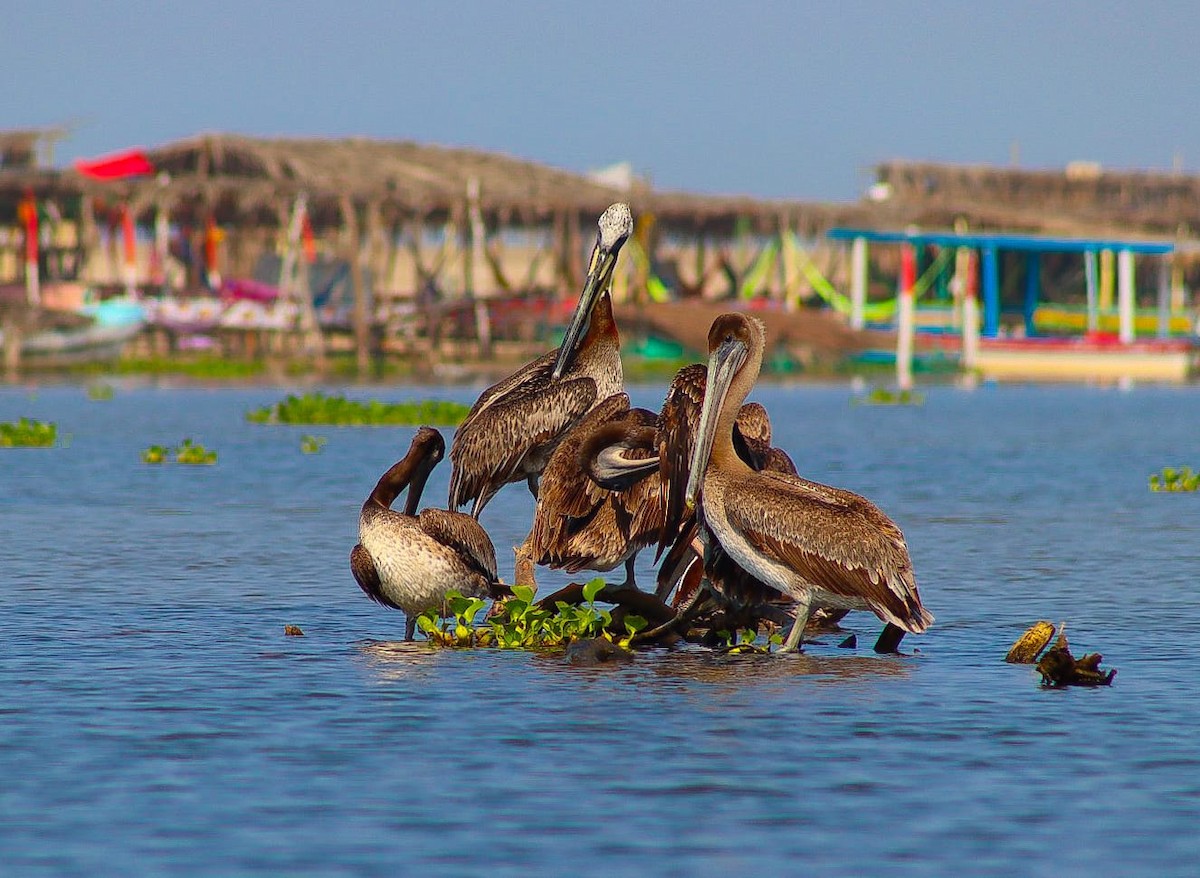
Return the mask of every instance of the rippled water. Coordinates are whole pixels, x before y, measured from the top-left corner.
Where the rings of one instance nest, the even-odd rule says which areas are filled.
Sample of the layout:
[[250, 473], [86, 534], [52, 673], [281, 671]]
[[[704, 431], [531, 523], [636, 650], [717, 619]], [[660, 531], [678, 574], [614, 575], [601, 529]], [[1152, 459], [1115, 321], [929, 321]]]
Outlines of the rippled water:
[[[905, 658], [836, 649], [833, 637], [794, 657], [723, 657], [699, 650], [647, 653], [621, 669], [579, 669], [554, 658], [493, 651], [445, 652], [399, 643], [404, 619], [365, 600], [347, 572], [358, 507], [380, 473], [406, 450], [411, 430], [262, 427], [244, 423], [244, 410], [279, 399], [281, 390], [119, 389], [112, 402], [91, 402], [80, 387], [0, 389], [0, 421], [24, 415], [57, 422], [70, 443], [54, 450], [0, 450], [0, 875], [602, 874], [609, 875], [909, 874], [1036, 875], [1194, 874], [1200, 851], [1198, 504], [1195, 495], [1150, 495], [1146, 475], [1168, 464], [1200, 464], [1200, 389], [931, 388], [924, 408], [851, 407], [846, 387], [759, 388], [781, 443], [809, 476], [863, 492], [893, 516], [907, 534], [923, 596], [938, 620], [927, 636], [905, 640]], [[1120, 671], [1111, 689], [1041, 691], [1031, 669], [1001, 662], [1010, 642], [1035, 619], [1067, 620], [1075, 651], [1100, 651]], [[506, 573], [533, 511], [527, 491], [512, 485], [484, 513]], [[220, 450], [216, 468], [140, 465], [139, 450], [189, 437]], [[855, 613], [846, 622], [868, 646], [880, 625]], [[328, 437], [323, 454], [300, 454], [302, 433]], [[427, 497], [443, 500], [449, 473], [444, 465], [431, 478]], [[634, 400], [657, 408], [663, 388], [645, 387]], [[475, 390], [429, 392], [470, 402]], [[284, 637], [284, 624], [300, 625], [306, 637]]]

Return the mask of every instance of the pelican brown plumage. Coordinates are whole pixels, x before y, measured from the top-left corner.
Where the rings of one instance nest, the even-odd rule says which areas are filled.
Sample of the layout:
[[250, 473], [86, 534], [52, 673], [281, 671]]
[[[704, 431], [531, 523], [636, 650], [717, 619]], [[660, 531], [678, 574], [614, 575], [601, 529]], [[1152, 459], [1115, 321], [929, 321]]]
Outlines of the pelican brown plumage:
[[[498, 597], [506, 588], [498, 580], [495, 550], [488, 535], [474, 518], [458, 512], [429, 508], [416, 512], [428, 475], [444, 455], [445, 445], [440, 432], [430, 427], [419, 428], [405, 457], [391, 467], [380, 479], [362, 507], [359, 522], [359, 540], [350, 553], [350, 566], [355, 579], [365, 594], [379, 604], [404, 611], [406, 618], [405, 640], [413, 640], [417, 615], [442, 603], [451, 589], [471, 597]], [[390, 505], [406, 487], [408, 491], [404, 513], [392, 510]]]
[[663, 505], [657, 477], [658, 463], [654, 447], [656, 415], [644, 409], [631, 408], [627, 393], [613, 394], [585, 415], [565, 436], [552, 455], [544, 471], [533, 524], [528, 541], [529, 557], [536, 564], [575, 573], [585, 569], [606, 572], [624, 564], [626, 569], [625, 587], [636, 587], [633, 566], [638, 551], [659, 541], [663, 518]]
[[456, 432], [450, 452], [452, 467], [448, 505], [453, 511], [472, 501], [471, 515], [477, 518], [498, 489], [511, 482], [525, 480], [536, 498], [539, 478], [563, 435], [593, 407], [622, 389], [623, 381], [618, 336], [608, 289], [621, 247], [633, 231], [633, 219], [627, 204], [613, 204], [602, 214], [584, 288], [561, 345], [484, 391]]
[[686, 506], [698, 509], [702, 540], [710, 552], [716, 547], [755, 578], [797, 602], [796, 618], [783, 649], [798, 648], [811, 605], [871, 610], [884, 621], [913, 634], [924, 631], [934, 619], [921, 603], [906, 543], [898, 526], [872, 503], [855, 493], [785, 474], [755, 471], [737, 456], [733, 439], [734, 417], [759, 376], [765, 345], [765, 329], [760, 320], [735, 312], [717, 317], [708, 335], [709, 359], [704, 402], [686, 489]]

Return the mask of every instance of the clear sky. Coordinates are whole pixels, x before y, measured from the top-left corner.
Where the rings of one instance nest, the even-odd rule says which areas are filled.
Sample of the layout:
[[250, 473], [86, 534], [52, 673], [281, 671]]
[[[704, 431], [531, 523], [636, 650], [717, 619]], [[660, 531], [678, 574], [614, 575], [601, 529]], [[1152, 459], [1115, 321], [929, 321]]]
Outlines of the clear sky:
[[847, 0], [776, 2], [599, 2], [464, 2], [416, 0], [121, 2], [33, 1], [7, 4], [0, 22], [0, 129], [71, 123], [75, 134], [58, 149], [58, 163], [138, 145], [153, 146], [206, 130], [271, 135], [375, 136], [490, 149], [579, 171], [627, 159], [659, 188], [834, 200], [854, 199], [866, 188], [872, 164], [890, 157], [1007, 164], [1016, 154], [1022, 167], [1058, 167], [1073, 159], [1097, 160], [1107, 167], [1170, 169], [1178, 156], [1186, 170], [1200, 169], [1200, 3], [1096, 0], [1092, 2], [933, 0], [888, 3]]

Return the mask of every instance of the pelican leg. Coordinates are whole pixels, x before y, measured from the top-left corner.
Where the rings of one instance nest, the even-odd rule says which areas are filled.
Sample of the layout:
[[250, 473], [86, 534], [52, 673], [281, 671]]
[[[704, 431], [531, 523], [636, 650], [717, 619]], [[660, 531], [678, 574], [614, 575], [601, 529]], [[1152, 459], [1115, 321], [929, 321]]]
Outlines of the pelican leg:
[[783, 653], [802, 650], [801, 646], [802, 638], [810, 612], [811, 598], [797, 602], [795, 616], [793, 623], [785, 642], [778, 652]]
[[405, 641], [413, 641], [415, 638], [415, 633], [417, 621], [417, 614], [406, 614], [405, 637], [404, 636]]
[[637, 552], [625, 562], [626, 578], [618, 587], [623, 588], [630, 588], [637, 589], [638, 587], [636, 582], [634, 569]]

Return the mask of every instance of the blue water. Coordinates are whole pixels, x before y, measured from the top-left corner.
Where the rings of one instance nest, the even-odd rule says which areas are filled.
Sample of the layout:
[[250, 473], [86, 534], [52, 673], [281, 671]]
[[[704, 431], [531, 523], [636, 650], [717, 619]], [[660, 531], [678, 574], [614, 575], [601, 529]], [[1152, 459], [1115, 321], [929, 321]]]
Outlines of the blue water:
[[[1200, 389], [931, 388], [923, 408], [852, 407], [847, 387], [759, 388], [782, 444], [807, 475], [867, 494], [904, 528], [934, 628], [891, 658], [869, 651], [880, 624], [862, 613], [847, 618], [864, 648], [847, 653], [830, 637], [796, 657], [727, 657], [696, 649], [645, 653], [621, 669], [579, 669], [553, 657], [501, 651], [445, 652], [399, 642], [404, 618], [364, 599], [347, 571], [358, 507], [380, 473], [406, 450], [411, 430], [263, 427], [244, 423], [243, 412], [282, 397], [281, 389], [154, 389], [120, 385], [113, 401], [93, 403], [78, 386], [0, 389], [0, 421], [26, 416], [58, 422], [66, 442], [53, 450], [0, 450], [0, 875], [564, 875], [1194, 875], [1200, 854], [1200, 657], [1200, 516], [1195, 495], [1149, 494], [1146, 476], [1164, 465], [1200, 464]], [[1075, 652], [1098, 651], [1120, 672], [1110, 689], [1042, 691], [1031, 668], [1002, 663], [1012, 640], [1037, 618], [1066, 622]], [[484, 512], [506, 576], [533, 511], [526, 490], [511, 485]], [[187, 437], [219, 450], [213, 468], [141, 465], [139, 450]], [[352, 396], [473, 398], [476, 390], [415, 390], [348, 391]], [[329, 439], [321, 455], [299, 453], [303, 433]], [[449, 471], [439, 467], [426, 497], [444, 500]], [[657, 407], [662, 387], [637, 388], [634, 401]], [[284, 624], [300, 625], [306, 637], [284, 637]], [[543, 589], [566, 581], [546, 573]]]

